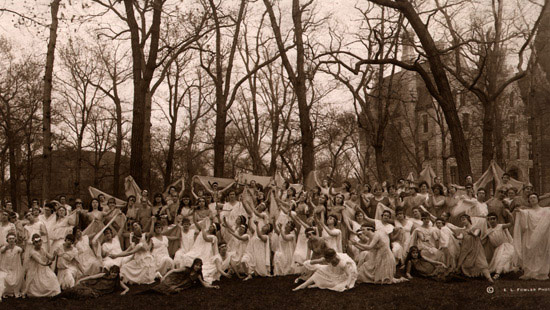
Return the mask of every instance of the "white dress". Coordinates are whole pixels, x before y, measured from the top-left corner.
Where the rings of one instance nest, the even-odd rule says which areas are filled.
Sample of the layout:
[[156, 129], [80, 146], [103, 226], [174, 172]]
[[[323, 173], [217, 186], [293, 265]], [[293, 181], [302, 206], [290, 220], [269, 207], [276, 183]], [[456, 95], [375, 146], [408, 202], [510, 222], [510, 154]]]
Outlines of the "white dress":
[[0, 247], [7, 245], [7, 239], [6, 241], [7, 235], [10, 231], [16, 232], [15, 231], [16, 229], [14, 224], [9, 222], [4, 226], [1, 223], [0, 226]]
[[545, 280], [549, 279], [550, 265], [550, 231], [550, 208], [539, 208], [537, 209], [526, 209], [520, 210], [516, 215], [514, 230], [514, 238], [513, 242], [518, 264], [523, 270], [523, 274], [520, 279], [528, 279]]
[[270, 272], [271, 260], [271, 255], [269, 237], [268, 235], [266, 243], [260, 239], [255, 233], [248, 243], [245, 253], [242, 258], [242, 262], [247, 266], [249, 273], [253, 273], [252, 272], [258, 276], [264, 277], [269, 276]]
[[155, 261], [156, 271], [160, 272], [163, 275], [171, 269], [173, 268], [174, 263], [169, 254], [168, 247], [169, 242], [167, 236], [162, 236], [162, 240], [160, 240], [156, 237], [152, 237], [151, 239], [153, 243], [153, 247], [152, 254]]
[[203, 265], [207, 261], [212, 257], [218, 253], [218, 243], [217, 239], [215, 235], [208, 235], [212, 238], [211, 242], [204, 239], [202, 231], [200, 232], [195, 241], [190, 251], [186, 253], [178, 250], [174, 258], [174, 263], [177, 268], [187, 267], [191, 267], [194, 259], [199, 258], [203, 261]]
[[102, 253], [106, 255], [103, 259], [103, 268], [109, 269], [113, 266], [121, 267], [124, 257], [110, 258], [109, 255], [119, 254], [123, 252], [117, 235], [109, 242], [104, 242], [101, 247]]
[[81, 266], [84, 272], [84, 275], [92, 275], [97, 274], [100, 270], [102, 266], [102, 262], [97, 258], [89, 243], [89, 237], [86, 235], [82, 235], [81, 239], [74, 244], [75, 248], [77, 249], [78, 253], [77, 259]]
[[489, 271], [494, 272], [500, 274], [515, 271], [516, 269], [514, 265], [514, 247], [512, 243], [513, 241], [511, 236], [508, 231], [508, 229], [504, 228], [502, 224], [497, 224], [496, 228], [489, 228], [487, 231], [487, 235], [490, 243], [495, 249], [492, 259], [489, 265]]
[[41, 221], [45, 225], [49, 240], [51, 246], [52, 241], [51, 239], [53, 231], [56, 221], [56, 217], [54, 214], [50, 215], [51, 216], [47, 218], [42, 214], [38, 216], [39, 221]]
[[203, 277], [204, 281], [210, 284], [216, 281], [219, 281], [221, 277], [221, 273], [218, 271], [217, 264], [221, 265], [220, 266], [221, 270], [227, 271], [230, 267], [230, 255], [227, 254], [225, 258], [222, 258], [220, 254], [216, 254], [208, 261], [203, 263], [202, 272]]
[[181, 232], [180, 247], [176, 253], [181, 252], [183, 252], [179, 254], [182, 255], [188, 253], [192, 248], [195, 241], [195, 235], [196, 231], [194, 230], [189, 229], [187, 233], [182, 230]]
[[8, 249], [2, 254], [0, 254], [0, 297], [4, 295], [20, 295], [22, 287], [24, 273], [23, 268], [21, 262], [21, 257], [22, 249], [16, 245], [13, 249]]
[[278, 237], [279, 244], [273, 258], [274, 276], [282, 276], [292, 274], [292, 270], [293, 256], [295, 250], [296, 244], [296, 236], [292, 231], [287, 237], [291, 237], [291, 240], [286, 240], [281, 236]]
[[302, 226], [299, 231], [294, 252], [293, 255], [292, 274], [296, 274], [304, 272], [304, 268], [296, 263], [300, 263], [302, 264], [306, 261], [308, 245], [307, 244], [307, 238], [305, 234], [305, 230]]
[[330, 230], [330, 234], [325, 228], [324, 230], [324, 234], [323, 239], [325, 239], [325, 241], [328, 247], [334, 249], [337, 253], [342, 253], [342, 233], [340, 229], [335, 228]]
[[68, 250], [63, 247], [62, 250], [58, 253], [57, 262], [57, 266], [58, 272], [57, 276], [61, 289], [64, 290], [75, 286], [77, 278], [81, 277], [82, 275], [75, 262], [75, 260], [78, 256], [78, 252], [76, 248], [72, 247]]
[[150, 246], [143, 240], [135, 246], [141, 249], [134, 253], [132, 258], [121, 266], [120, 273], [121, 278], [125, 283], [136, 284], [149, 284], [153, 283], [155, 279], [156, 269], [154, 259], [150, 251]]
[[50, 251], [52, 252], [61, 247], [67, 235], [72, 233], [73, 226], [69, 223], [70, 219], [69, 215], [55, 221], [51, 231], [49, 232], [50, 236], [51, 247]]
[[310, 279], [315, 283], [309, 287], [314, 287], [332, 290], [340, 292], [353, 288], [358, 276], [356, 264], [347, 254], [341, 253], [337, 253], [340, 262], [335, 266], [330, 264], [326, 265], [316, 264], [312, 265], [309, 260], [303, 263], [305, 268], [314, 272]]
[[47, 260], [45, 250], [41, 249], [37, 252], [34, 248], [30, 254], [30, 258], [27, 273], [24, 293], [31, 297], [51, 297], [59, 294], [61, 291], [59, 282], [55, 274], [49, 266], [45, 266], [39, 263], [46, 263]]

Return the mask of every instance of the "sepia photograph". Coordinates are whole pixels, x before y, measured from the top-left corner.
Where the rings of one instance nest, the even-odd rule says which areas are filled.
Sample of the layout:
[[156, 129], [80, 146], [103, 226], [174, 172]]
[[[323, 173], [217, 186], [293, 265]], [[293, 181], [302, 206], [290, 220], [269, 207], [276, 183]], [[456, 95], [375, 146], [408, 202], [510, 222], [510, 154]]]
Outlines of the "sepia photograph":
[[508, 309], [550, 310], [550, 0], [0, 0], [0, 309], [46, 310], [307, 309]]

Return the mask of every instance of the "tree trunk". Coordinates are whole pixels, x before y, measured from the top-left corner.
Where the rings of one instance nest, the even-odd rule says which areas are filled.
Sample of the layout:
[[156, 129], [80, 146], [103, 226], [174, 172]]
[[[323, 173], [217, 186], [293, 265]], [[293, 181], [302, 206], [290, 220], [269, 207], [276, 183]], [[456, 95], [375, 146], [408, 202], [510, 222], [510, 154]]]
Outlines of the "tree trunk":
[[490, 165], [490, 163], [494, 156], [494, 148], [493, 144], [494, 132], [494, 119], [495, 113], [494, 108], [495, 102], [484, 102], [483, 104], [484, 112], [482, 126], [483, 126], [482, 143], [482, 171], [485, 172]]
[[116, 138], [115, 157], [114, 162], [113, 185], [113, 195], [117, 198], [119, 194], [120, 182], [120, 173], [121, 159], [123, 138], [122, 133], [122, 111], [120, 99], [116, 98], [115, 100], [116, 118], [116, 126], [117, 130], [116, 134]]
[[[167, 188], [171, 183], [174, 155], [175, 149], [176, 135], [177, 115], [177, 111], [176, 109], [172, 120], [169, 141], [169, 145], [168, 152], [166, 160], [166, 168], [164, 178], [164, 187]], [[177, 103], [177, 94], [174, 99]]]
[[82, 135], [79, 135], [77, 144], [76, 155], [75, 179], [74, 184], [74, 194], [77, 198], [78, 197], [80, 193], [81, 172], [82, 164]]
[[458, 169], [459, 179], [462, 184], [467, 176], [472, 174], [468, 146], [466, 146], [466, 142], [450, 85], [438, 50], [433, 39], [426, 26], [410, 2], [399, 2], [401, 7], [400, 10], [405, 16], [417, 35], [424, 49], [429, 64], [431, 76], [433, 76], [433, 83], [428, 76], [422, 76], [427, 86], [435, 84], [436, 87], [427, 87], [431, 94], [436, 98], [444, 113], [451, 137], [451, 141], [455, 151], [455, 157]]
[[214, 143], [214, 177], [224, 177], [225, 160], [224, 156], [225, 152], [225, 137], [226, 131], [227, 113], [225, 110], [225, 104], [217, 104], [218, 108], [216, 112], [216, 121]]
[[47, 50], [45, 70], [43, 94], [43, 124], [42, 128], [43, 136], [43, 152], [42, 156], [43, 160], [42, 175], [42, 199], [48, 199], [50, 195], [50, 189], [52, 170], [52, 155], [51, 132], [51, 107], [53, 82], [53, 71], [55, 55], [55, 49], [57, 37], [58, 19], [58, 13], [61, 0], [53, 0], [51, 3], [51, 18], [52, 20], [49, 31], [49, 40]]
[[385, 167], [383, 156], [383, 146], [379, 144], [374, 144], [373, 146], [375, 153], [375, 158], [377, 170], [377, 178], [380, 183], [386, 180]]
[[16, 139], [13, 132], [10, 131], [6, 132], [8, 148], [9, 148], [8, 154], [9, 156], [10, 183], [10, 199], [12, 203], [14, 210], [17, 211], [18, 193], [19, 172], [18, 169], [16, 151], [19, 147], [16, 143]]

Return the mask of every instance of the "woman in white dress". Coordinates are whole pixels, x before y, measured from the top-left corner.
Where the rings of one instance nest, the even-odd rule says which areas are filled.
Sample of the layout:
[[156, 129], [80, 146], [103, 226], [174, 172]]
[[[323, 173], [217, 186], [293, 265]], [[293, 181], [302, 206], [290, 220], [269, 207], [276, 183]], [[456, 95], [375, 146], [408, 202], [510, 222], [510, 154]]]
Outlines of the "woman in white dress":
[[513, 240], [507, 228], [513, 227], [513, 223], [498, 224], [498, 214], [491, 212], [487, 216], [488, 228], [485, 235], [481, 236], [482, 241], [487, 238], [491, 246], [495, 249], [489, 265], [489, 271], [494, 274], [493, 279], [498, 279], [501, 274], [511, 272], [516, 270], [514, 263], [514, 251]]
[[203, 264], [202, 273], [204, 281], [211, 284], [212, 283], [220, 280], [221, 276], [223, 276], [227, 278], [231, 278], [230, 269], [230, 260], [231, 258], [227, 251], [228, 249], [226, 243], [220, 243], [218, 246], [218, 254], [214, 255], [208, 265], [206, 270]]
[[43, 243], [44, 241], [49, 243], [43, 245], [47, 246], [47, 251], [50, 251], [50, 248], [52, 244], [52, 240], [51, 238], [56, 221], [57, 218], [56, 213], [55, 204], [51, 203], [47, 203], [43, 209], [43, 213], [38, 216], [39, 221], [41, 221], [45, 225], [48, 236], [48, 240], [44, 239]]
[[168, 248], [169, 242], [169, 238], [171, 238], [179, 240], [179, 236], [169, 237], [163, 235], [162, 232], [163, 228], [161, 223], [157, 222], [155, 218], [153, 218], [153, 226], [152, 238], [153, 247], [152, 254], [155, 262], [156, 270], [159, 273], [163, 276], [171, 269], [174, 267], [174, 263], [172, 259], [169, 254]]
[[99, 200], [94, 198], [92, 199], [88, 213], [86, 214], [88, 218], [89, 222], [88, 226], [82, 232], [83, 235], [90, 236], [92, 237], [100, 231], [101, 231], [104, 226], [104, 219], [108, 217], [112, 213], [117, 209], [113, 208], [112, 210], [105, 211], [104, 212]]
[[309, 260], [304, 263], [304, 267], [313, 271], [312, 276], [299, 286], [292, 290], [295, 291], [306, 288], [314, 287], [332, 290], [340, 292], [353, 288], [357, 279], [357, 268], [355, 263], [347, 254], [341, 253], [337, 253], [332, 249], [327, 249], [324, 254], [323, 258], [315, 260]]
[[16, 245], [16, 236], [13, 232], [9, 232], [6, 238], [7, 245], [0, 247], [0, 301], [3, 296], [7, 295], [11, 295], [17, 298], [21, 297], [21, 293], [24, 275], [24, 271], [21, 262], [21, 257], [23, 249]]
[[50, 232], [50, 240], [52, 243], [50, 251], [54, 251], [63, 245], [65, 238], [68, 234], [71, 234], [74, 226], [78, 225], [79, 216], [78, 215], [78, 210], [69, 215], [66, 214], [66, 210], [64, 206], [60, 206], [57, 210], [56, 219], [55, 223], [52, 228]]
[[239, 225], [236, 232], [229, 226], [224, 218], [223, 226], [226, 228], [228, 233], [232, 236], [234, 247], [229, 249], [231, 250], [230, 254], [230, 264], [233, 271], [239, 278], [244, 278], [243, 274], [246, 275], [248, 274], [248, 270], [247, 266], [243, 262], [243, 257], [246, 252], [247, 247], [250, 237], [247, 232], [248, 232], [248, 226], [244, 224]]
[[242, 263], [246, 266], [248, 275], [244, 280], [251, 279], [253, 274], [258, 276], [265, 277], [270, 276], [271, 261], [270, 238], [270, 234], [273, 229], [272, 224], [266, 224], [260, 228], [258, 221], [254, 221], [252, 225], [249, 227], [251, 232], [253, 235], [247, 245], [245, 253], [242, 258]]
[[437, 233], [437, 229], [433, 228], [430, 224], [430, 215], [424, 211], [421, 215], [422, 225], [416, 228], [413, 232], [410, 241], [410, 246], [416, 246], [420, 251], [422, 257], [430, 259], [436, 261], [443, 261], [443, 253], [439, 249], [439, 234]]
[[528, 197], [530, 207], [523, 209], [520, 207], [514, 209], [515, 218], [514, 233], [514, 240], [513, 240], [517, 261], [523, 272], [521, 279], [528, 279], [545, 280], [549, 279], [550, 265], [550, 229], [550, 208], [540, 208], [538, 195], [534, 193]]
[[323, 236], [325, 240], [328, 247], [334, 249], [338, 253], [342, 253], [342, 233], [340, 229], [336, 228], [338, 224], [338, 218], [333, 215], [329, 215], [326, 220], [326, 224], [322, 221], [320, 216], [317, 217], [317, 222], [319, 223], [322, 230]]
[[57, 256], [57, 261], [56, 266], [58, 271], [57, 276], [61, 289], [64, 290], [75, 286], [77, 279], [82, 276], [82, 269], [77, 259], [78, 253], [77, 249], [73, 245], [75, 240], [73, 235], [70, 234], [66, 236], [64, 244], [60, 247], [55, 250], [54, 255]]
[[[135, 284], [150, 284], [155, 281], [156, 269], [154, 259], [151, 253], [152, 246], [153, 246], [150, 235], [145, 235], [140, 237], [137, 235], [132, 237], [132, 239], [139, 239], [139, 243], [134, 240], [130, 248], [119, 254], [110, 254], [109, 257], [113, 259], [130, 256], [133, 257], [128, 261], [123, 263], [120, 272], [121, 279], [124, 283]], [[141, 225], [137, 222], [134, 222], [134, 227], [139, 226], [141, 229]], [[140, 234], [140, 229], [135, 229], [135, 233]]]
[[281, 223], [275, 226], [275, 231], [279, 236], [278, 240], [279, 244], [273, 258], [274, 276], [281, 276], [288, 275], [292, 274], [292, 270], [293, 254], [295, 249], [296, 243], [296, 238], [295, 225], [293, 221], [288, 221], [284, 228]]
[[78, 226], [73, 227], [73, 235], [75, 240], [74, 245], [78, 253], [77, 259], [80, 264], [82, 268], [83, 275], [87, 276], [96, 274], [100, 272], [102, 266], [102, 262], [96, 255], [92, 249], [93, 246], [92, 241], [88, 235], [84, 235]]
[[208, 262], [210, 258], [216, 255], [218, 250], [218, 241], [216, 234], [219, 230], [219, 225], [215, 223], [207, 227], [203, 227], [198, 224], [196, 216], [193, 216], [193, 220], [197, 228], [199, 228], [199, 233], [190, 251], [186, 253], [177, 251], [174, 260], [176, 268], [180, 269], [184, 267], [190, 267], [192, 264], [194, 259], [199, 258], [204, 262]]
[[39, 209], [35, 208], [32, 212], [28, 212], [25, 216], [28, 222], [24, 227], [25, 231], [25, 236], [26, 244], [24, 254], [24, 261], [25, 265], [28, 260], [29, 254], [33, 247], [31, 237], [35, 234], [39, 234], [44, 241], [45, 239], [44, 245], [49, 252], [49, 248], [48, 233], [45, 224], [38, 219]]
[[60, 285], [55, 274], [50, 267], [53, 261], [53, 256], [49, 255], [42, 247], [42, 240], [39, 234], [34, 234], [31, 238], [34, 248], [31, 250], [26, 279], [25, 288], [23, 293], [30, 297], [51, 297], [57, 295], [61, 292]]
[[[123, 257], [112, 258], [111, 255], [114, 256], [123, 253], [120, 240], [120, 236], [116, 235], [113, 238], [113, 232], [111, 227], [107, 227], [103, 232], [103, 240], [101, 244], [101, 252], [103, 268], [109, 270], [113, 266], [117, 266], [120, 268], [124, 259]], [[123, 230], [123, 229], [118, 230], [121, 235]]]

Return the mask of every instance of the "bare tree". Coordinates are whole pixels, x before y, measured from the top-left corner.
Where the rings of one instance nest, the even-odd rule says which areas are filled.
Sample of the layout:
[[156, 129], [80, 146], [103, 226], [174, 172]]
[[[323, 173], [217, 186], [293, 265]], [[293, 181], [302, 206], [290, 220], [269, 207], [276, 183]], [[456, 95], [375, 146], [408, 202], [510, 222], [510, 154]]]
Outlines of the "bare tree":
[[82, 152], [85, 145], [84, 141], [86, 130], [93, 111], [103, 98], [102, 92], [97, 88], [93, 86], [91, 81], [95, 81], [100, 85], [103, 78], [99, 69], [99, 64], [93, 56], [92, 52], [84, 48], [85, 44], [79, 39], [69, 39], [68, 44], [60, 51], [60, 55], [64, 71], [60, 74], [67, 74], [59, 76], [61, 104], [63, 104], [65, 113], [61, 114], [64, 124], [68, 126], [74, 135], [68, 139], [76, 150], [75, 167], [74, 191], [75, 195], [80, 193], [80, 188], [82, 164], [83, 157]]

